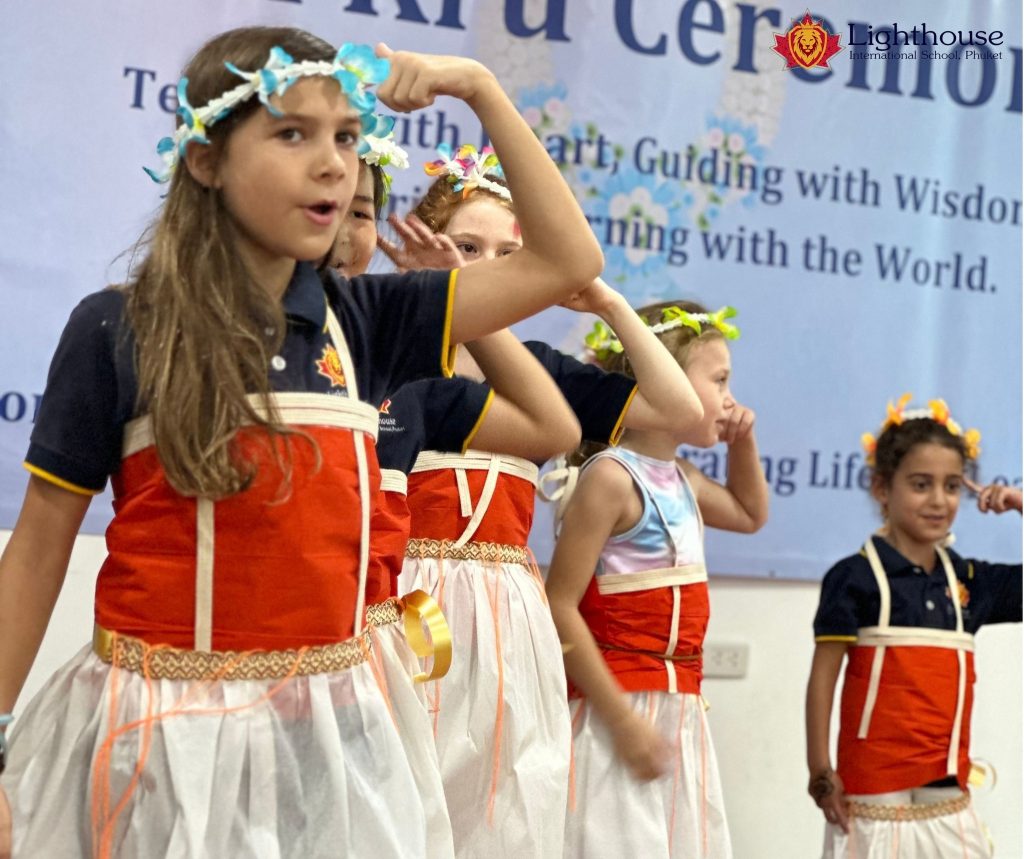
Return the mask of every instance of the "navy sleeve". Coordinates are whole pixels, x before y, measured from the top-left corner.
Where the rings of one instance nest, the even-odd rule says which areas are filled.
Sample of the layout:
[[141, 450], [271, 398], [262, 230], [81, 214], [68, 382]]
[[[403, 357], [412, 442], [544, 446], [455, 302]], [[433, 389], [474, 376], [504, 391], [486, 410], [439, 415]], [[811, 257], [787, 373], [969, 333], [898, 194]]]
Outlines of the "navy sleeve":
[[118, 290], [107, 290], [87, 297], [72, 312], [51, 363], [45, 389], [31, 436], [25, 464], [29, 471], [67, 489], [85, 494], [94, 494], [102, 491], [109, 476], [119, 468], [124, 424], [130, 419], [135, 387], [124, 376], [131, 369], [130, 347], [119, 341], [123, 296]]
[[813, 626], [816, 641], [854, 641], [861, 623], [855, 559], [848, 558], [839, 562], [828, 571], [822, 583], [820, 600]]
[[618, 373], [610, 373], [595, 365], [587, 364], [560, 352], [540, 341], [528, 341], [523, 344], [544, 367], [555, 381], [580, 423], [583, 440], [609, 444], [616, 444], [621, 434], [624, 417], [637, 388], [635, 380]]
[[1024, 588], [1024, 576], [1021, 564], [1001, 564], [971, 559], [967, 561], [966, 585], [969, 595], [969, 605], [973, 629], [989, 623], [1020, 623], [1022, 619], [1022, 592]]
[[417, 271], [404, 274], [363, 275], [346, 282], [332, 272], [326, 275], [329, 300], [338, 315], [352, 351], [359, 381], [359, 399], [375, 404], [381, 403], [387, 395], [405, 384], [422, 378], [451, 375], [453, 354], [450, 341], [451, 312], [453, 307], [456, 272], [440, 271]]
[[429, 391], [424, 401], [425, 407], [424, 419], [427, 449], [445, 452], [463, 453], [471, 442], [491, 402], [492, 392], [489, 385], [462, 378], [430, 380], [422, 384], [430, 385]]

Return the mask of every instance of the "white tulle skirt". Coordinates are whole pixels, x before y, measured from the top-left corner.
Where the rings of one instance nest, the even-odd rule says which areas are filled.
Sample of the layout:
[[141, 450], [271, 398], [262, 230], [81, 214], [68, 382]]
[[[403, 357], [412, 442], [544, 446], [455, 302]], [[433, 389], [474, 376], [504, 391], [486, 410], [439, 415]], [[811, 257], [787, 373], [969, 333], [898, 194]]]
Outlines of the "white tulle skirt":
[[622, 859], [626, 856], [647, 859], [729, 859], [732, 853], [716, 759], [700, 695], [641, 692], [629, 694], [634, 712], [651, 721], [673, 749], [663, 776], [648, 782], [638, 782], [616, 754], [611, 733], [584, 699], [571, 702], [574, 756], [572, 791], [566, 829], [565, 859]]
[[451, 630], [453, 649], [451, 670], [442, 680], [426, 684], [427, 702], [434, 719], [437, 747], [457, 856], [467, 858], [551, 859], [562, 854], [570, 752], [570, 726], [561, 648], [538, 574], [519, 564], [408, 557], [399, 580], [399, 593], [422, 588], [439, 603]]
[[11, 734], [8, 768], [0, 780], [13, 810], [13, 859], [119, 857], [242, 857], [311, 859], [328, 856], [373, 857], [450, 857], [452, 850], [429, 720], [408, 674], [408, 661], [395, 626], [371, 632], [370, 658], [344, 671], [270, 680], [188, 681], [153, 679], [102, 662], [88, 646], [56, 673], [21, 714]]
[[[966, 808], [922, 819], [883, 820], [854, 816], [849, 820], [850, 832], [846, 835], [838, 825], [826, 824], [823, 859], [966, 859], [990, 859], [993, 854], [992, 846], [971, 802], [967, 801]], [[850, 801], [888, 809], [893, 817], [911, 817], [923, 808], [944, 800], [948, 801], [961, 796], [959, 788], [924, 788], [879, 795], [847, 796]]]

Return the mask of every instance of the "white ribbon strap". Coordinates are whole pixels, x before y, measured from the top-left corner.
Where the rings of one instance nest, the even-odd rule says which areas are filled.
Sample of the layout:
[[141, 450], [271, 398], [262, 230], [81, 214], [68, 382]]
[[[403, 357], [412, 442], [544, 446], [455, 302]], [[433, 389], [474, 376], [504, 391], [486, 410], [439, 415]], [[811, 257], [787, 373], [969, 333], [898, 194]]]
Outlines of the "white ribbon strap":
[[194, 650], [208, 652], [212, 650], [212, 618], [214, 562], [214, 528], [215, 524], [214, 503], [211, 499], [201, 497], [196, 499], [196, 570], [195, 583]]
[[[494, 456], [487, 473], [480, 497], [470, 520], [462, 534], [454, 544], [453, 549], [462, 548], [474, 535], [482, 521], [488, 509], [494, 494], [499, 474], [499, 457]], [[455, 473], [461, 475], [465, 481], [465, 472], [460, 470]]]
[[394, 492], [407, 496], [407, 475], [400, 470], [394, 469], [385, 469], [381, 468], [381, 491]]
[[626, 573], [607, 573], [596, 577], [599, 593], [603, 595], [636, 592], [663, 587], [676, 587], [708, 581], [707, 571], [704, 564], [691, 564], [681, 566]]
[[[537, 487], [537, 495], [546, 502], [556, 503], [553, 523], [555, 535], [557, 538], [561, 522], [564, 517], [565, 511], [578, 483], [580, 468], [568, 465], [564, 455], [557, 458], [553, 468], [540, 476]], [[549, 484], [552, 488], [548, 489]]]
[[[865, 552], [878, 586], [880, 598], [880, 607], [878, 629], [883, 631], [889, 627], [891, 608], [891, 596], [887, 578], [872, 539], [869, 537], [865, 544]], [[885, 645], [878, 645], [874, 652], [866, 697], [857, 736], [860, 740], [867, 737], [871, 719], [878, 694], [885, 653]]]
[[460, 469], [467, 470], [489, 470], [494, 460], [498, 460], [498, 469], [500, 473], [524, 479], [537, 486], [539, 469], [535, 464], [518, 457], [492, 454], [474, 450], [470, 450], [463, 454], [442, 453], [437, 451], [423, 451], [418, 456], [411, 473], [422, 473], [427, 471]]
[[[958, 664], [957, 702], [947, 758], [947, 775], [957, 775], [959, 750], [966, 694], [966, 683], [967, 669], [965, 652], [961, 649], [957, 652]], [[942, 545], [937, 545], [936, 549], [946, 574], [947, 583], [956, 618], [957, 632], [963, 634], [963, 621], [959, 593], [959, 582], [948, 554]]]

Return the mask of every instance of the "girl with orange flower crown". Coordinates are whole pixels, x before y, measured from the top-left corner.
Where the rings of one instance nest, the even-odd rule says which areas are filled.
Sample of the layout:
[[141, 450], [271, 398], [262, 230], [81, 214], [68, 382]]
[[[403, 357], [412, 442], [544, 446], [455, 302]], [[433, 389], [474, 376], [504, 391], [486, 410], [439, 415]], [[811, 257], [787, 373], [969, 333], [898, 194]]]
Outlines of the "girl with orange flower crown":
[[[541, 576], [527, 549], [539, 466], [522, 456], [498, 456], [472, 449], [461, 453], [421, 452], [408, 478], [409, 539], [398, 592], [421, 589], [436, 597], [451, 627], [453, 653], [451, 671], [427, 689], [429, 705], [434, 712], [438, 753], [458, 857], [509, 856], [540, 859], [560, 855], [563, 843], [571, 741], [565, 677], [558, 639], [545, 598]], [[523, 344], [544, 367], [575, 414], [585, 440], [615, 444], [624, 427], [682, 430], [700, 421], [701, 406], [683, 371], [620, 294], [598, 279], [565, 304], [578, 311], [595, 313], [617, 333], [616, 346], [628, 355], [636, 378], [585, 364], [536, 341]], [[390, 219], [403, 243], [400, 248], [382, 239], [381, 245], [399, 268], [448, 266], [449, 255], [458, 255], [469, 268], [493, 259], [514, 259], [523, 252], [521, 222], [536, 203], [512, 192], [515, 166], [506, 161], [507, 180], [492, 153], [465, 146], [454, 152], [446, 148], [427, 172], [438, 177], [408, 220]], [[455, 370], [460, 376], [481, 379], [482, 360], [477, 366], [468, 350], [460, 350]]]
[[[141, 260], [124, 285], [87, 296], [73, 313], [53, 359], [26, 460], [30, 475], [21, 514], [0, 562], [0, 859], [46, 857], [448, 857], [454, 852], [440, 778], [417, 780], [434, 754], [430, 725], [408, 678], [390, 684], [380, 663], [379, 626], [364, 617], [370, 504], [380, 480], [374, 445], [381, 399], [403, 383], [450, 372], [451, 346], [483, 337], [581, 290], [600, 272], [601, 250], [557, 168], [488, 70], [471, 60], [345, 45], [339, 50], [307, 32], [288, 28], [246, 27], [215, 36], [190, 62], [178, 87], [178, 128], [157, 146], [166, 168], [150, 175], [171, 185]], [[372, 83], [381, 102], [398, 112], [426, 107], [440, 96], [459, 97], [479, 116], [515, 173], [511, 188], [530, 205], [522, 217], [523, 253], [468, 269], [342, 279], [311, 264], [328, 253], [355, 190], [360, 136], [374, 130]], [[110, 479], [116, 507], [96, 588], [94, 640], [53, 677], [6, 734], [16, 700], [42, 640], [86, 508]]]
[[[862, 438], [873, 470], [871, 492], [881, 506], [884, 522], [859, 553], [838, 562], [825, 576], [814, 626], [816, 645], [806, 698], [809, 792], [826, 817], [824, 859], [928, 859], [951, 856], [979, 859], [992, 855], [990, 845], [973, 809], [967, 786], [970, 771], [969, 746], [974, 674], [974, 634], [983, 624], [1022, 621], [1022, 567], [963, 558], [947, 547], [964, 486], [979, 493], [979, 510], [997, 512], [1022, 508], [1021, 491], [999, 486], [977, 487], [964, 476], [965, 465], [978, 457], [980, 436], [977, 430], [962, 431], [941, 399], [930, 401], [927, 408], [909, 410], [909, 393], [891, 405], [878, 438], [868, 433]], [[837, 767], [831, 768], [830, 723], [835, 686], [844, 658], [846, 663], [840, 710]]]

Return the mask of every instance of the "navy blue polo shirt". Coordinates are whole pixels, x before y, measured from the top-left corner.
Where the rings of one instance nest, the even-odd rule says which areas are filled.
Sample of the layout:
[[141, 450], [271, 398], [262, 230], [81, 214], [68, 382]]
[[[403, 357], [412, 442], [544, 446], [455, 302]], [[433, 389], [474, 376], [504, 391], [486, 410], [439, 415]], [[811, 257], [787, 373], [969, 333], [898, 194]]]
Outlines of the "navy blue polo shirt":
[[[998, 564], [963, 558], [947, 548], [960, 586], [960, 594], [950, 595], [944, 569], [938, 557], [930, 574], [906, 558], [881, 537], [873, 536], [873, 540], [888, 579], [891, 595], [890, 625], [953, 630], [957, 627], [952, 598], [959, 597], [965, 632], [975, 633], [983, 624], [1022, 621], [1022, 564]], [[829, 570], [823, 581], [819, 607], [814, 622], [816, 641], [854, 641], [858, 628], [876, 626], [879, 620], [880, 596], [876, 580], [863, 550], [858, 554], [845, 558]]]
[[623, 374], [608, 372], [595, 365], [584, 363], [560, 352], [540, 341], [528, 341], [523, 344], [544, 367], [554, 380], [581, 425], [583, 440], [615, 445], [621, 436], [626, 412], [636, 392], [636, 381]]
[[[272, 390], [346, 394], [346, 382], [327, 359], [331, 342], [325, 323], [328, 302], [338, 319], [354, 362], [360, 399], [378, 405], [388, 392], [416, 379], [450, 373], [450, 318], [456, 273], [444, 271], [421, 271], [398, 275], [364, 275], [347, 282], [332, 271], [319, 275], [311, 264], [299, 263], [282, 299], [288, 328], [281, 350], [269, 363]], [[124, 425], [136, 416], [137, 387], [132, 336], [124, 322], [125, 291], [117, 287], [87, 296], [72, 312], [52, 361], [25, 463], [31, 472], [73, 491], [90, 494], [101, 492], [109, 476], [119, 470]]]
[[489, 385], [464, 378], [426, 379], [404, 385], [383, 403], [381, 408], [377, 453], [380, 467], [410, 473], [420, 452], [424, 450], [465, 453], [491, 402], [493, 393]]

